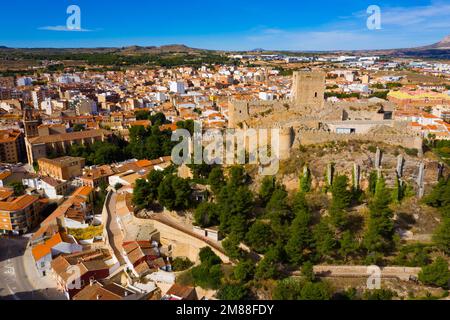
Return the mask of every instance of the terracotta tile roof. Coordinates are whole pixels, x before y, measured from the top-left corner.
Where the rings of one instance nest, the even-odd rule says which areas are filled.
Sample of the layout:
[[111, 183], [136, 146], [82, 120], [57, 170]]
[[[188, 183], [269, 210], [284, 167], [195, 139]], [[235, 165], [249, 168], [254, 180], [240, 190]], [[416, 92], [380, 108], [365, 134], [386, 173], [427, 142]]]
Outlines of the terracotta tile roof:
[[58, 232], [52, 237], [43, 244], [36, 245], [36, 246], [32, 248], [32, 252], [33, 256], [34, 257], [36, 262], [38, 261], [45, 256], [49, 254], [51, 254], [51, 249], [60, 243], [63, 242], [61, 234]]
[[81, 186], [83, 187], [79, 187], [73, 194], [75, 196], [82, 196], [87, 198], [94, 190], [92, 187], [86, 186]]
[[21, 133], [19, 130], [0, 130], [0, 143], [14, 142], [16, 139], [20, 137]]
[[193, 298], [195, 295], [196, 297], [195, 289], [191, 287], [188, 287], [177, 284], [174, 284], [167, 292], [166, 294], [168, 295], [172, 295], [176, 297], [180, 298], [184, 300], [186, 299]]
[[50, 248], [44, 244], [39, 244], [32, 248], [32, 254], [36, 262], [40, 260], [44, 257], [50, 254], [51, 254], [51, 248]]
[[40, 136], [29, 139], [30, 144], [39, 144], [59, 142], [69, 141], [73, 141], [83, 139], [99, 137], [103, 136], [107, 136], [111, 134], [108, 130], [98, 129], [96, 130], [91, 130], [76, 132], [69, 133], [59, 134], [44, 136]]
[[19, 211], [24, 209], [28, 207], [40, 199], [36, 196], [26, 195], [24, 195], [15, 199], [11, 201], [6, 201], [0, 202], [0, 210], [5, 211]]
[[159, 127], [160, 131], [171, 130], [169, 131], [174, 131], [178, 129], [177, 125], [175, 124], [165, 124], [167, 125], [163, 125]]
[[142, 126], [147, 127], [151, 126], [151, 121], [149, 120], [135, 120], [137, 121], [129, 122], [128, 125], [131, 126]]
[[92, 284], [85, 287], [72, 298], [74, 300], [80, 300], [84, 301], [89, 300], [104, 300], [108, 301], [121, 300], [121, 296], [114, 293], [106, 289], [98, 283], [97, 283]]
[[12, 173], [10, 172], [12, 171], [6, 170], [0, 173], [0, 180], [3, 180], [10, 176], [11, 176]]

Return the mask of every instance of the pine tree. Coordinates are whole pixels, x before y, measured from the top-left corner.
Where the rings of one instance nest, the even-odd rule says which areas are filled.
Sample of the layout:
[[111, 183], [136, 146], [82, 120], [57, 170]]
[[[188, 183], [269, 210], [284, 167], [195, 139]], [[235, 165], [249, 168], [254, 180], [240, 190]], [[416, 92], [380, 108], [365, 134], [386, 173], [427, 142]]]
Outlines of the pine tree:
[[331, 255], [336, 245], [336, 242], [334, 237], [334, 233], [330, 227], [326, 219], [322, 219], [319, 224], [316, 225], [313, 229], [313, 237], [317, 254], [321, 257], [326, 257]]
[[339, 253], [346, 261], [349, 255], [350, 257], [353, 253], [354, 255], [358, 249], [359, 245], [358, 243], [349, 230], [346, 230], [342, 235], [342, 237], [339, 242], [340, 246], [339, 251]]
[[339, 174], [336, 178], [331, 188], [332, 196], [332, 202], [329, 210], [331, 219], [331, 221], [335, 227], [341, 230], [344, 229], [348, 221], [346, 209], [350, 206], [352, 199], [352, 193], [348, 189], [348, 177]]
[[303, 261], [304, 262], [309, 253], [309, 249], [311, 245], [312, 241], [312, 236], [311, 232], [309, 228], [311, 219], [310, 213], [307, 211], [302, 212], [298, 212], [291, 225], [289, 229], [289, 239], [285, 247], [285, 250], [288, 256], [290, 262], [296, 265], [300, 265]]
[[393, 213], [389, 206], [391, 199], [388, 189], [386, 187], [384, 178], [381, 175], [376, 184], [376, 189], [374, 197], [369, 206], [369, 219], [368, 228], [364, 240], [364, 245], [369, 252], [387, 252], [392, 246], [393, 242], [394, 230]]
[[276, 182], [274, 177], [272, 176], [265, 176], [261, 184], [261, 186], [259, 192], [259, 197], [263, 206], [266, 206], [272, 196], [276, 186], [275, 184]]

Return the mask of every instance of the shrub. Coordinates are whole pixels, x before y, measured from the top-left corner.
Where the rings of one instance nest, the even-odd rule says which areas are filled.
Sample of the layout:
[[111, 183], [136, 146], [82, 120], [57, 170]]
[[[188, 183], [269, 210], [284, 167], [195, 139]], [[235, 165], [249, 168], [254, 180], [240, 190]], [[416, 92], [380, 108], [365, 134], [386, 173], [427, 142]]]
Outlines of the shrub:
[[177, 257], [172, 262], [172, 264], [173, 270], [177, 272], [186, 270], [193, 266], [195, 264], [187, 258]]
[[374, 290], [368, 290], [364, 292], [364, 299], [367, 300], [392, 300], [392, 298], [396, 296], [396, 293], [388, 289], [378, 289]]
[[444, 288], [448, 288], [450, 279], [450, 274], [448, 262], [442, 257], [438, 257], [435, 262], [427, 266], [423, 267], [421, 272], [419, 274], [419, 279], [423, 284], [438, 286]]
[[219, 289], [219, 290], [217, 294], [218, 299], [231, 301], [242, 300], [247, 294], [247, 290], [243, 285], [235, 284], [228, 284], [223, 286]]

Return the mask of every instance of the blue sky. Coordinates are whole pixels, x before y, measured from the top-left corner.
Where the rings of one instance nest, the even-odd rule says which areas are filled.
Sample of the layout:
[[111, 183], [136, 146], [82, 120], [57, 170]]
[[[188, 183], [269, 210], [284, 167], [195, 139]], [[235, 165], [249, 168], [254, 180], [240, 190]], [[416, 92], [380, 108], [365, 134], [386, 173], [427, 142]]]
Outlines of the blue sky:
[[[12, 47], [105, 47], [139, 45], [157, 45], [179, 43], [193, 47], [209, 49], [242, 50], [258, 48], [296, 50], [378, 49], [412, 47], [434, 43], [450, 33], [450, 0], [404, 0], [396, 1], [374, 0], [322, 0], [229, 0], [225, 1], [205, 0], [167, 0], [129, 0], [125, 1], [101, 0], [23, 0], [19, 1], [3, 1], [0, 13], [0, 44]], [[81, 8], [81, 31], [67, 31], [65, 26], [68, 16], [66, 8], [74, 4]], [[378, 5], [381, 9], [381, 30], [369, 30], [366, 25], [368, 15], [366, 11], [370, 5]]]

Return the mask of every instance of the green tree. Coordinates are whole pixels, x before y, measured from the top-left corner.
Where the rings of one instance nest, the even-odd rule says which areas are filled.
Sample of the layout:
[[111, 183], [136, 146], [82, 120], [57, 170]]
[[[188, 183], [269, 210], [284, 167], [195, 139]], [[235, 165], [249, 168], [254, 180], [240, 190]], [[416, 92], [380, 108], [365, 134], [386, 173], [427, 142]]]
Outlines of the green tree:
[[301, 270], [303, 277], [307, 280], [312, 282], [316, 279], [314, 271], [314, 265], [310, 262], [308, 261], [303, 264]]
[[150, 118], [150, 112], [145, 110], [139, 110], [135, 112], [136, 121], [137, 120], [149, 120]]
[[334, 237], [334, 233], [330, 227], [326, 219], [322, 219], [313, 229], [313, 237], [317, 254], [321, 257], [326, 257], [331, 255], [336, 245], [336, 241]]
[[158, 200], [161, 205], [171, 211], [174, 210], [184, 210], [189, 208], [191, 204], [191, 197], [192, 191], [188, 180], [180, 178], [174, 175], [167, 175], [160, 184], [158, 188]]
[[391, 199], [390, 194], [386, 187], [384, 178], [381, 176], [377, 182], [376, 187], [376, 191], [374, 197], [369, 205], [369, 219], [368, 228], [365, 235], [364, 241], [364, 245], [369, 252], [387, 252], [393, 245], [394, 226], [393, 219], [393, 213], [389, 206]]
[[17, 197], [23, 195], [25, 192], [25, 186], [20, 182], [13, 182], [8, 185], [13, 189], [14, 195], [15, 196]]
[[443, 250], [447, 255], [450, 255], [450, 218], [448, 217], [444, 217], [443, 220], [436, 230], [433, 236], [433, 240], [439, 249]]
[[134, 188], [133, 189], [133, 194], [132, 201], [137, 210], [141, 210], [149, 207], [151, 203], [150, 200], [150, 189], [149, 185], [147, 181], [143, 179], [138, 179], [135, 184]]
[[244, 260], [239, 262], [236, 266], [233, 271], [234, 278], [242, 283], [246, 282], [252, 279], [255, 273], [255, 264], [253, 261], [249, 260]]
[[191, 270], [192, 277], [194, 281], [195, 285], [199, 286], [205, 289], [211, 289], [215, 290], [219, 288], [221, 283], [221, 279], [223, 275], [220, 264], [210, 265], [202, 263], [202, 264], [192, 269]]
[[327, 283], [323, 282], [313, 282], [297, 279], [288, 278], [278, 282], [273, 294], [273, 299], [276, 300], [330, 300], [332, 295], [331, 289]]
[[218, 195], [220, 192], [225, 183], [223, 172], [221, 168], [217, 166], [212, 169], [208, 177], [208, 183], [211, 187], [212, 190], [215, 195]]
[[247, 175], [243, 167], [241, 166], [235, 166], [230, 169], [229, 174], [229, 182], [228, 182], [231, 187], [237, 188], [237, 187], [245, 185], [247, 181]]
[[194, 218], [195, 224], [204, 228], [210, 227], [218, 224], [219, 222], [219, 214], [218, 209], [216, 204], [212, 203], [205, 202], [200, 204], [199, 205], [195, 210], [194, 214]]
[[266, 207], [266, 217], [271, 221], [271, 227], [273, 231], [276, 239], [284, 241], [287, 237], [285, 230], [288, 228], [290, 223], [292, 219], [292, 213], [289, 207], [288, 202], [288, 194], [284, 187], [280, 186], [277, 186], [271, 198]]
[[183, 271], [188, 269], [194, 265], [194, 263], [187, 258], [184, 258], [178, 257], [174, 259], [171, 264], [174, 271], [178, 272]]
[[200, 249], [199, 256], [201, 263], [204, 264], [211, 266], [214, 265], [221, 264], [222, 262], [220, 258], [214, 252], [209, 246], [207, 246]]
[[303, 286], [303, 282], [297, 279], [289, 278], [278, 281], [272, 296], [273, 300], [281, 300], [288, 301], [301, 300], [301, 291]]
[[167, 120], [164, 114], [160, 112], [154, 115], [150, 116], [149, 119], [151, 122], [153, 126], [160, 126], [166, 124], [167, 124]]
[[244, 185], [236, 187], [229, 182], [221, 191], [218, 197], [218, 205], [220, 213], [220, 228], [222, 232], [227, 233], [234, 231], [240, 236], [244, 236], [247, 229], [247, 219], [250, 218], [253, 208], [253, 193]]
[[157, 170], [153, 170], [148, 174], [147, 179], [149, 191], [149, 199], [152, 201], [157, 201], [158, 197], [158, 188], [161, 183], [164, 179], [166, 172], [164, 171]]
[[376, 171], [371, 171], [369, 177], [369, 188], [368, 190], [371, 195], [374, 195], [376, 190], [376, 186], [378, 178], [378, 175]]
[[301, 300], [330, 300], [332, 295], [332, 292], [329, 286], [324, 282], [307, 282], [303, 287], [300, 294]]
[[304, 198], [303, 193], [299, 193], [294, 201], [295, 205], [295, 217], [289, 229], [289, 238], [285, 248], [285, 250], [290, 262], [295, 265], [301, 264], [308, 257], [313, 240], [310, 228], [312, 217], [308, 207], [301, 205], [302, 201], [300, 199]]
[[239, 236], [233, 233], [231, 233], [222, 243], [222, 245], [228, 257], [234, 260], [238, 260], [243, 257], [243, 253], [240, 247], [240, 240]]
[[279, 262], [281, 258], [281, 254], [280, 249], [276, 246], [271, 246], [266, 252], [264, 257], [259, 263], [256, 268], [255, 277], [259, 279], [273, 279], [279, 274], [278, 270]]
[[434, 187], [432, 192], [428, 196], [424, 198], [424, 202], [428, 205], [432, 207], [437, 208], [440, 210], [444, 217], [450, 217], [450, 177], [447, 177], [447, 179], [441, 179], [438, 184]]
[[354, 255], [357, 251], [359, 247], [359, 245], [357, 241], [353, 236], [351, 231], [348, 230], [343, 233], [341, 238], [339, 241], [339, 253], [346, 261], [349, 256]]
[[263, 206], [267, 205], [267, 204], [271, 198], [275, 190], [275, 185], [276, 181], [274, 177], [272, 176], [265, 176], [261, 184], [259, 191], [259, 197], [261, 202]]
[[217, 298], [221, 300], [234, 301], [236, 301], [241, 300], [245, 298], [247, 294], [247, 290], [243, 285], [239, 284], [227, 284], [222, 286], [219, 290], [217, 294]]
[[438, 257], [435, 262], [427, 266], [423, 267], [421, 272], [419, 274], [419, 279], [423, 284], [438, 286], [447, 289], [449, 285], [450, 279], [449, 263], [442, 257]]
[[271, 227], [266, 223], [259, 220], [252, 224], [247, 233], [245, 239], [247, 244], [254, 250], [259, 253], [265, 253], [268, 248], [273, 244], [273, 233]]
[[330, 210], [331, 223], [332, 222], [334, 226], [342, 230], [348, 222], [347, 213], [344, 211], [350, 206], [352, 199], [352, 193], [349, 189], [348, 182], [348, 178], [343, 175], [338, 175], [335, 179], [331, 187], [332, 199]]

